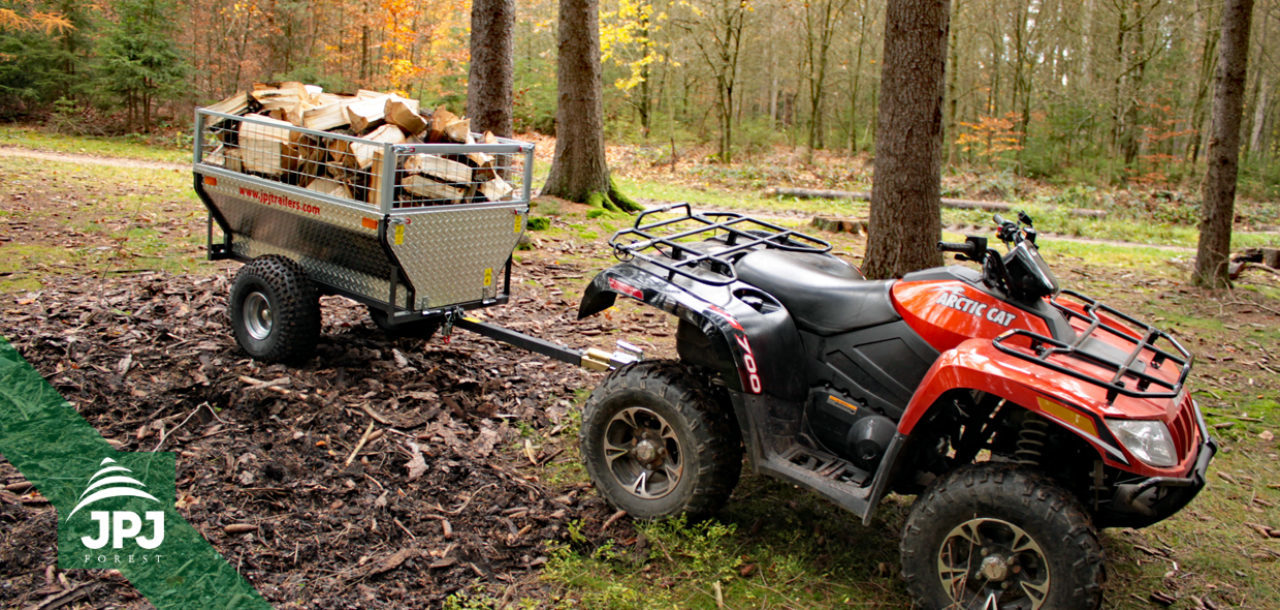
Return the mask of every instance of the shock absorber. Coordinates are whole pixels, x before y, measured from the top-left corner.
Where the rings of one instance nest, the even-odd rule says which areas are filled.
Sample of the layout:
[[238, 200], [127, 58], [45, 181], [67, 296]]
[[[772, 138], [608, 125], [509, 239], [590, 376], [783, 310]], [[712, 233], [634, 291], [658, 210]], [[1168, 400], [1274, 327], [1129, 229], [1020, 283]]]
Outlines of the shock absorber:
[[1026, 465], [1036, 465], [1040, 463], [1048, 436], [1048, 422], [1033, 413], [1027, 413], [1020, 426], [1014, 454], [1017, 462]]

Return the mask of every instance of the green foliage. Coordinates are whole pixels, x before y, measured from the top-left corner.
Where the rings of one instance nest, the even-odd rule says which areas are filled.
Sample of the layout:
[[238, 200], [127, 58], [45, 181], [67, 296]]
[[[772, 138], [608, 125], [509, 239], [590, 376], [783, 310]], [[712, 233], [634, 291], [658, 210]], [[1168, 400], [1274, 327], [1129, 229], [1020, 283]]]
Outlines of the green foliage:
[[550, 218], [543, 216], [545, 217], [529, 217], [526, 224], [528, 230], [533, 231], [541, 231], [549, 228], [551, 224]]
[[[39, 112], [60, 97], [72, 94], [78, 87], [77, 65], [83, 58], [89, 10], [75, 3], [37, 2], [32, 5], [32, 10], [43, 15], [56, 15], [63, 27], [53, 28], [11, 29], [0, 26], [0, 119], [17, 119]], [[0, 3], [0, 9], [7, 8], [7, 3]]]
[[98, 86], [121, 97], [129, 113], [131, 125], [137, 125], [137, 120], [141, 118], [143, 129], [150, 129], [151, 107], [155, 101], [175, 98], [183, 92], [185, 79], [188, 72], [186, 63], [178, 47], [172, 38], [174, 25], [172, 17], [176, 10], [175, 0], [117, 0], [114, 5], [116, 20], [107, 26], [105, 36], [98, 41], [96, 69]]

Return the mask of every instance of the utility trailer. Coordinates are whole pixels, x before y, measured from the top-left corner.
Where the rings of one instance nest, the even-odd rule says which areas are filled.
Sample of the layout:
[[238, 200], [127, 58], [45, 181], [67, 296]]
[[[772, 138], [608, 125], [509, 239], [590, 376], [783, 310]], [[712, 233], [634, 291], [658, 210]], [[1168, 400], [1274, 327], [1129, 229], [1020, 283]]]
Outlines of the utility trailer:
[[312, 130], [263, 117], [231, 115], [199, 108], [195, 116], [193, 166], [195, 190], [209, 212], [206, 235], [210, 260], [230, 259], [247, 263], [236, 275], [228, 307], [237, 342], [248, 354], [261, 361], [298, 362], [312, 355], [320, 330], [319, 295], [338, 294], [366, 305], [375, 323], [388, 332], [428, 336], [440, 329], [447, 336], [456, 326], [587, 368], [604, 369], [637, 359], [637, 350], [625, 345], [613, 354], [594, 349], [581, 352], [465, 316], [464, 311], [507, 303], [510, 294], [512, 254], [525, 229], [529, 208], [534, 145], [500, 137], [481, 144], [390, 143], [333, 132]]

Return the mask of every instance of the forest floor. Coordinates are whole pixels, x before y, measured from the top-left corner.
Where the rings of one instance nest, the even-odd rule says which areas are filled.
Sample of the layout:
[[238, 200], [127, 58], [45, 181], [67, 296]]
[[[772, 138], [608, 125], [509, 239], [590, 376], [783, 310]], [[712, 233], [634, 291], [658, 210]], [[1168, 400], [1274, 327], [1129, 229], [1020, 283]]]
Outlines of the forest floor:
[[[591, 489], [577, 460], [579, 403], [601, 377], [460, 331], [451, 342], [387, 338], [375, 329], [361, 306], [336, 296], [324, 299], [324, 334], [316, 357], [301, 367], [261, 366], [238, 352], [226, 321], [225, 299], [236, 265], [203, 260], [205, 221], [186, 169], [91, 164], [74, 160], [2, 155], [0, 159], [0, 331], [118, 450], [178, 452], [179, 511], [274, 604], [316, 607], [540, 606], [667, 607], [752, 607], [906, 606], [908, 600], [897, 569], [897, 538], [911, 498], [892, 496], [866, 528], [810, 493], [748, 475], [717, 519], [701, 524], [620, 520]], [[1191, 384], [1222, 447], [1207, 489], [1185, 511], [1151, 528], [1106, 530], [1108, 607], [1223, 607], [1280, 608], [1280, 539], [1280, 457], [1275, 437], [1280, 421], [1280, 276], [1248, 269], [1231, 293], [1210, 294], [1185, 286], [1190, 257], [1182, 251], [1046, 240], [1041, 249], [1064, 283], [1169, 329], [1199, 357]], [[549, 230], [531, 233], [532, 248], [516, 252], [512, 304], [482, 311], [495, 322], [576, 347], [610, 347], [617, 338], [637, 343], [653, 358], [671, 354], [673, 324], [653, 310], [625, 305], [577, 322], [576, 303], [591, 275], [611, 262], [602, 241], [630, 220], [543, 197], [532, 213], [551, 219]], [[53, 510], [6, 461], [0, 464], [0, 605], [24, 608], [78, 594], [78, 605], [146, 607], [118, 572], [57, 570]], [[864, 244], [861, 236], [824, 233], [838, 255], [858, 263]], [[747, 189], [711, 187], [702, 202], [741, 210]], [[629, 174], [638, 191], [665, 200], [663, 182]], [[228, 534], [229, 524], [253, 524], [251, 532]]]

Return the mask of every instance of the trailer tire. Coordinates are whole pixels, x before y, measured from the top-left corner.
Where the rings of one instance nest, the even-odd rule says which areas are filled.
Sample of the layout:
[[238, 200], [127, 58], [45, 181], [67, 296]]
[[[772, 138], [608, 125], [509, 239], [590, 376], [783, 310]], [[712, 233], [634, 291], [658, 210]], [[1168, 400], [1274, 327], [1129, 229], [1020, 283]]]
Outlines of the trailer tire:
[[622, 367], [609, 375], [592, 393], [584, 407], [581, 434], [581, 449], [586, 468], [597, 489], [611, 504], [637, 518], [657, 518], [685, 513], [695, 517], [708, 516], [723, 505], [737, 484], [743, 462], [740, 433], [727, 400], [714, 394], [711, 387], [688, 366], [672, 361], [644, 361]]
[[297, 262], [280, 255], [267, 255], [256, 258], [241, 268], [236, 275], [230, 292], [229, 305], [230, 320], [237, 342], [243, 350], [257, 361], [295, 363], [306, 360], [313, 354], [319, 337], [321, 317], [317, 289]]
[[394, 338], [408, 338], [429, 339], [437, 332], [441, 325], [441, 318], [433, 317], [407, 323], [393, 325], [388, 322], [388, 312], [369, 305], [368, 309], [371, 320], [378, 329], [382, 331], [388, 336]]
[[900, 545], [903, 575], [910, 593], [922, 608], [987, 607], [993, 597], [999, 608], [1099, 608], [1105, 576], [1103, 551], [1090, 518], [1076, 498], [1047, 477], [1012, 463], [986, 463], [963, 466], [931, 485], [913, 504], [902, 534]]

